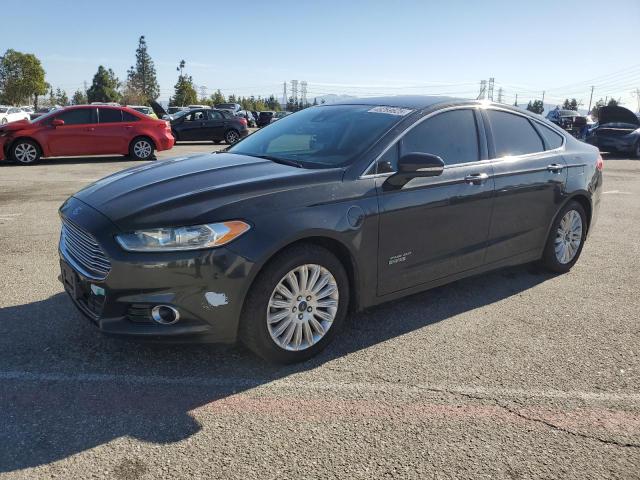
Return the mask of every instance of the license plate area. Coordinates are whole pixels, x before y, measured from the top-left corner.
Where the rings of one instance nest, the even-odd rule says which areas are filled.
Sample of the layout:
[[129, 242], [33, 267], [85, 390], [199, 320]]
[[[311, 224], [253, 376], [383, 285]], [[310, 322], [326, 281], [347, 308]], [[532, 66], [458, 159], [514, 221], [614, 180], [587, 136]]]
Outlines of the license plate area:
[[89, 281], [84, 279], [72, 268], [65, 262], [61, 259], [60, 263], [61, 267], [61, 279], [65, 290], [80, 307], [89, 315], [95, 319], [99, 319], [102, 314], [105, 303], [106, 297], [104, 288], [94, 284]]

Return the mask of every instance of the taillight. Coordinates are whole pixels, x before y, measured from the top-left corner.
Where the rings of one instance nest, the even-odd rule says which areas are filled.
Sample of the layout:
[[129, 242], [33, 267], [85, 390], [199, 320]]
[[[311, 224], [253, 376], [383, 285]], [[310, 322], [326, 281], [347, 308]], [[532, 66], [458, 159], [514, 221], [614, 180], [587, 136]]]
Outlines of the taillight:
[[602, 156], [600, 155], [599, 154], [596, 163], [596, 168], [598, 171], [602, 171], [604, 166], [604, 162]]
[[240, 118], [240, 121], [243, 126], [247, 126], [248, 123], [247, 122], [246, 118]]

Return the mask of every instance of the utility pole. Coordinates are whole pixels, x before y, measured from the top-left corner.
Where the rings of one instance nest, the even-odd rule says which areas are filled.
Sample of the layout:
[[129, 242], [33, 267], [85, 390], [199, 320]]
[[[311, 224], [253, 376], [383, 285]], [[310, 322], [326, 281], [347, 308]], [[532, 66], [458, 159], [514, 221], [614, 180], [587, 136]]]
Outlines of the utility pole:
[[291, 80], [291, 92], [294, 105], [298, 103], [298, 80]]
[[640, 112], [640, 88], [636, 88], [634, 92], [632, 92], [632, 95], [636, 97], [638, 106], [638, 112]]
[[283, 82], [283, 98], [282, 105], [286, 107], [286, 106], [288, 102], [287, 95], [287, 81]]
[[493, 99], [494, 85], [494, 78], [492, 77], [489, 78], [488, 89], [488, 99], [492, 101], [495, 99]]
[[301, 84], [301, 101], [304, 107], [305, 106], [307, 105], [307, 83], [306, 81], [302, 81]]
[[517, 108], [518, 104], [518, 95], [516, 92], [515, 97], [515, 101], [514, 106], [516, 106]]
[[503, 97], [503, 89], [501, 86], [498, 90], [498, 103], [502, 103]]
[[543, 107], [544, 107], [545, 91], [543, 91], [542, 94], [542, 99]]
[[594, 86], [591, 86], [591, 90], [589, 104], [587, 115], [588, 114], [591, 112], [592, 98], [593, 98]]
[[480, 88], [479, 93], [477, 97], [477, 100], [481, 100], [485, 99], [486, 96], [487, 82], [486, 80], [481, 80], [480, 83]]

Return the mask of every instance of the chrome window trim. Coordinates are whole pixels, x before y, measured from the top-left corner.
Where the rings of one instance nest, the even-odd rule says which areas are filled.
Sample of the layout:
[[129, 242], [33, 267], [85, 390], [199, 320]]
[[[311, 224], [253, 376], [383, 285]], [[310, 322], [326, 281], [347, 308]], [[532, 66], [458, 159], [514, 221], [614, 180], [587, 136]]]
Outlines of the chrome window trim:
[[[454, 168], [486, 163], [491, 164], [507, 161], [517, 160], [549, 153], [552, 154], [561, 152], [565, 150], [567, 139], [564, 132], [560, 133], [543, 122], [526, 114], [492, 105], [475, 104], [473, 105], [458, 105], [441, 109], [426, 115], [408, 127], [394, 138], [385, 148], [364, 170], [365, 173], [372, 168], [388, 150], [404, 137], [405, 135], [422, 122], [439, 114], [450, 111], [463, 109], [480, 110], [495, 110], [502, 111], [513, 114], [538, 123], [542, 126], [548, 128], [560, 134], [562, 138], [562, 145], [554, 149], [512, 156], [506, 156], [487, 159], [483, 159], [473, 162], [468, 162], [449, 165], [445, 165], [444, 169]], [[398, 172], [385, 172], [387, 173], [361, 174], [358, 179], [373, 178], [377, 178], [391, 175]], [[544, 139], [541, 140], [544, 146]]]

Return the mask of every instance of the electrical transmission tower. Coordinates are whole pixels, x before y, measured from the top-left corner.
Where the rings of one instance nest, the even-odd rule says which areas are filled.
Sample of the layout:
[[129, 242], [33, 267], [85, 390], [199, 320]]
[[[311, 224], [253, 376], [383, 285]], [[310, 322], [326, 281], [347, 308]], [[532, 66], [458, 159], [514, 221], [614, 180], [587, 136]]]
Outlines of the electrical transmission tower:
[[486, 80], [481, 80], [480, 83], [480, 88], [477, 100], [480, 100], [485, 99], [486, 96], [487, 82]]
[[503, 99], [503, 89], [501, 86], [498, 90], [498, 97], [497, 101], [498, 103], [502, 103]]
[[307, 105], [307, 83], [306, 81], [302, 81], [301, 84], [301, 101], [304, 107], [305, 106]]
[[493, 101], [494, 100], [493, 96], [494, 90], [494, 78], [492, 77], [489, 78], [488, 88], [488, 92], [487, 96], [489, 100]]
[[291, 80], [291, 88], [293, 103], [297, 104], [298, 102], [298, 80]]
[[208, 91], [208, 87], [204, 85], [203, 85], [199, 87], [200, 97], [200, 98], [205, 99], [207, 98]]
[[288, 104], [287, 89], [287, 81], [283, 82], [283, 90], [282, 105], [285, 106]]

